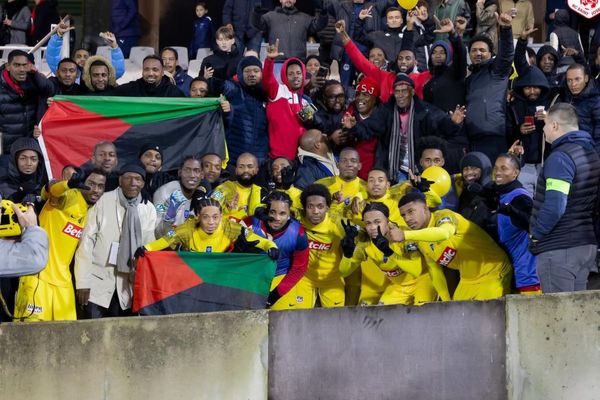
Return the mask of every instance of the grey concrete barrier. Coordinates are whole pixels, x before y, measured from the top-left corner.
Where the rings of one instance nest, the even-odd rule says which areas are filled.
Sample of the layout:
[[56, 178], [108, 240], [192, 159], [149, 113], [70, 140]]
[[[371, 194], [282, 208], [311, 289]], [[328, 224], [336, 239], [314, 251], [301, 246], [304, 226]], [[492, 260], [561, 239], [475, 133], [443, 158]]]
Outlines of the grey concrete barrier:
[[435, 400], [504, 400], [506, 396], [505, 369], [505, 317], [503, 300], [483, 302], [459, 302], [430, 304], [420, 307], [389, 306], [287, 311], [271, 312], [269, 320], [269, 398], [274, 400], [317, 399], [358, 399], [397, 400], [404, 399]]
[[600, 400], [600, 291], [555, 294], [538, 297], [510, 296], [506, 298], [507, 328], [506, 336], [507, 344], [507, 379], [509, 400]]
[[129, 400], [176, 399], [267, 399], [267, 365], [268, 315], [265, 311], [201, 314], [184, 314], [162, 317], [139, 317], [58, 323], [0, 324], [0, 398], [13, 400], [60, 399], [125, 399]]

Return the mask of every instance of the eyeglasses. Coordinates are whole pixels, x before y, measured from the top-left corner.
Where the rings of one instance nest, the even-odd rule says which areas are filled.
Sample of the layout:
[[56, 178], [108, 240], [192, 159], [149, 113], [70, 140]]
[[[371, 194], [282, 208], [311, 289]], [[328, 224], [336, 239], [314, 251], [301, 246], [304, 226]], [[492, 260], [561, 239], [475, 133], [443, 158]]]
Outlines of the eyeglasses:
[[346, 95], [342, 93], [341, 94], [326, 96], [326, 99], [329, 100], [344, 100], [346, 97]]

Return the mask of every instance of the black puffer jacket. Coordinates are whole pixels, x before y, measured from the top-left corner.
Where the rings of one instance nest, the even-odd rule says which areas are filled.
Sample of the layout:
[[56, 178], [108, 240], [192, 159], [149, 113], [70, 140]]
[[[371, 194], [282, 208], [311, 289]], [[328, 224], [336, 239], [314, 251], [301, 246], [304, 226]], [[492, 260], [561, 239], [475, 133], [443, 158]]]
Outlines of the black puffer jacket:
[[266, 33], [266, 40], [270, 43], [275, 43], [276, 39], [279, 39], [279, 51], [283, 53], [285, 58], [296, 57], [302, 59], [306, 59], [306, 42], [308, 35], [315, 35], [327, 26], [328, 22], [328, 15], [317, 10], [317, 15], [313, 17], [300, 11], [294, 7], [290, 8], [278, 7], [274, 10], [261, 15], [261, 10], [255, 9], [252, 19], [252, 23], [255, 28]]
[[159, 85], [151, 85], [147, 83], [141, 78], [119, 86], [110, 92], [110, 95], [118, 96], [141, 97], [185, 97], [182, 91], [176, 86], [164, 75]]
[[[12, 145], [10, 151], [10, 158], [7, 171], [0, 171], [0, 194], [3, 198], [19, 203], [23, 201], [26, 195], [40, 196], [43, 185], [47, 182], [47, 178], [44, 165], [44, 161], [40, 147], [36, 139], [30, 138], [19, 138]], [[17, 154], [25, 150], [31, 150], [38, 153], [38, 165], [36, 170], [31, 174], [24, 174], [19, 171], [17, 165]]]
[[30, 73], [24, 83], [19, 85], [23, 90], [23, 94], [18, 93], [14, 84], [11, 85], [7, 78], [8, 72], [5, 73], [5, 65], [0, 68], [0, 131], [2, 135], [3, 154], [7, 154], [13, 142], [18, 138], [32, 135], [34, 125], [38, 122], [41, 117], [38, 108], [40, 98], [50, 97], [54, 95], [54, 86], [40, 73]]

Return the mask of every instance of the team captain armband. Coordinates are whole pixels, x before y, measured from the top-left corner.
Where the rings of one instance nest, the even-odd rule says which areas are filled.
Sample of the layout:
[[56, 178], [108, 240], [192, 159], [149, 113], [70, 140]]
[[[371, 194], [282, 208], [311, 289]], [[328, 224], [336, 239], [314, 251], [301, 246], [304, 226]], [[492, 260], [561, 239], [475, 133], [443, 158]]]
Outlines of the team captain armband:
[[557, 191], [566, 195], [568, 195], [570, 190], [570, 183], [566, 181], [558, 179], [551, 178], [547, 178], [546, 181], [546, 189], [547, 191], [552, 190]]

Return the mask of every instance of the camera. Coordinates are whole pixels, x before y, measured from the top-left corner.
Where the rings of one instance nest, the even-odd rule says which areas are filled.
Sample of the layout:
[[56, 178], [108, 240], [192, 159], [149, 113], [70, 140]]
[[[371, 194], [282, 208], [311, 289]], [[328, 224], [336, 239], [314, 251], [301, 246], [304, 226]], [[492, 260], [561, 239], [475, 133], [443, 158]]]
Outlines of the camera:
[[[12, 207], [13, 203], [12, 201], [3, 199], [0, 202], [1, 211], [0, 216], [0, 237], [5, 237], [20, 236], [22, 232], [16, 216]], [[17, 203], [17, 207], [23, 212], [27, 211], [27, 206]]]

